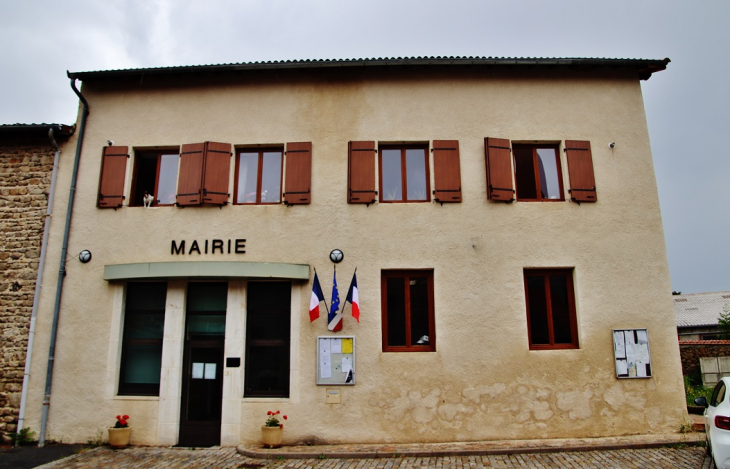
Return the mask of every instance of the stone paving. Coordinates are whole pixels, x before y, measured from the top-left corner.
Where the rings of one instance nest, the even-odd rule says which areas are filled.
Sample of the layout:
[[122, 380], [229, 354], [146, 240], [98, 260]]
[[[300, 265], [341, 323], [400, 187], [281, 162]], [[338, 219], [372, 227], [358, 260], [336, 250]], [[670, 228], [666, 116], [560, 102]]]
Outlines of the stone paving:
[[475, 456], [407, 457], [355, 459], [330, 459], [325, 456], [321, 459], [256, 459], [241, 455], [234, 447], [199, 449], [144, 447], [132, 447], [122, 450], [114, 450], [104, 447], [94, 449], [40, 467], [46, 469], [136, 468], [140, 469], [214, 468], [218, 469], [239, 468], [355, 468], [359, 469], [422, 468], [558, 468], [574, 469], [595, 468], [681, 468], [695, 469], [709, 468], [709, 460], [706, 461], [704, 448], [681, 445], [673, 447], [569, 452], [537, 453]]

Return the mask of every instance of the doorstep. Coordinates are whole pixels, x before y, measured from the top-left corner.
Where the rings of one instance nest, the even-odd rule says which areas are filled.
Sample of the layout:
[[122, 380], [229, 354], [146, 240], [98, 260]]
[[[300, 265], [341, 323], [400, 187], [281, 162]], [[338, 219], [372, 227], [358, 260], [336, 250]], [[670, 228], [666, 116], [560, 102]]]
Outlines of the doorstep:
[[672, 445], [702, 445], [706, 439], [704, 433], [679, 433], [675, 434], [640, 435], [613, 437], [568, 439], [508, 440], [440, 443], [312, 445], [284, 446], [272, 449], [263, 448], [260, 444], [237, 446], [238, 453], [252, 458], [263, 459], [338, 459], [457, 456], [533, 453], [654, 448]]

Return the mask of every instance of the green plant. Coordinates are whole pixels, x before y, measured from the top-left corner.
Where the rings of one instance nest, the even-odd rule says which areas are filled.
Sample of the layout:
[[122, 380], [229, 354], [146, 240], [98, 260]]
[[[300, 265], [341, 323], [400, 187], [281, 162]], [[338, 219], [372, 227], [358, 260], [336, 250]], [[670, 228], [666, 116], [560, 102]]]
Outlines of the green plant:
[[320, 453], [318, 456], [318, 457], [320, 460], [324, 460], [327, 459], [327, 455], [323, 454], [325, 453]]
[[102, 446], [104, 443], [104, 430], [102, 429], [97, 429], [95, 433], [94, 437], [91, 438], [87, 440], [87, 446], [93, 448]]
[[12, 445], [28, 445], [33, 443], [37, 440], [34, 439], [35, 432], [29, 429], [29, 427], [25, 427], [18, 432], [9, 434], [11, 441]]
[[697, 386], [693, 385], [689, 376], [684, 376], [684, 383], [685, 387], [686, 401], [687, 405], [695, 405], [694, 400], [696, 398], [704, 396], [709, 401], [712, 394], [713, 390], [712, 388], [707, 388], [701, 385]]
[[[281, 413], [278, 409], [277, 411], [268, 411], [267, 413], [268, 417], [265, 423], [265, 426], [270, 427], [275, 427], [279, 426], [281, 429], [285, 426], [279, 421], [277, 416]], [[287, 415], [283, 415], [282, 418], [287, 421]]]

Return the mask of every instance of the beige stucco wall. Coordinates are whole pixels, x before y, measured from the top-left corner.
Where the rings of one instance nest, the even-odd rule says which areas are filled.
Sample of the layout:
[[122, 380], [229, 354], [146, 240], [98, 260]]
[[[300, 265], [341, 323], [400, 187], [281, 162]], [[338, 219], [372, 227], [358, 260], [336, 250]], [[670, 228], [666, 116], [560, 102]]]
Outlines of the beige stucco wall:
[[[328, 334], [325, 319], [308, 323], [309, 284], [294, 281], [293, 357], [291, 398], [240, 400], [240, 442], [258, 441], [267, 409], [287, 413], [286, 442], [316, 438], [325, 442], [427, 441], [575, 437], [676, 431], [686, 416], [667, 262], [658, 198], [639, 82], [634, 77], [549, 74], [541, 77], [497, 72], [432, 73], [425, 69], [410, 75], [364, 71], [362, 75], [276, 72], [202, 85], [155, 86], [150, 82], [109, 91], [89, 84], [82, 88], [90, 106], [69, 245], [69, 259], [85, 248], [94, 254], [88, 265], [71, 258], [64, 286], [49, 423], [49, 438], [83, 442], [113, 423], [116, 413], [132, 415], [133, 444], [170, 443], [159, 435], [160, 400], [113, 397], [115, 331], [119, 331], [121, 287], [102, 280], [103, 267], [112, 263], [224, 260], [308, 264], [318, 269], [328, 303], [331, 284], [330, 250], [340, 248], [346, 256], [337, 269], [342, 300], [355, 266], [358, 270], [362, 317], [359, 325], [347, 313], [342, 334], [357, 336], [357, 385], [342, 389], [342, 405], [325, 405], [325, 388], [315, 385], [315, 337]], [[311, 141], [313, 145], [312, 204], [305, 206], [241, 206], [96, 209], [102, 148], [108, 140], [135, 148], [219, 140], [237, 145]], [[431, 141], [437, 138], [460, 140], [463, 203], [347, 205], [347, 141]], [[483, 140], [487, 136], [523, 141], [591, 140], [598, 203], [494, 203], [487, 200]], [[380, 271], [393, 268], [433, 268], [437, 341], [435, 353], [385, 353], [381, 352]], [[524, 267], [573, 267], [580, 348], [576, 350], [529, 351], [523, 277]], [[76, 137], [66, 146], [60, 172], [36, 342], [27, 415], [30, 428], [39, 427], [51, 319], [64, 217]], [[615, 328], [647, 328], [654, 376], [650, 379], [619, 380], [615, 377], [611, 331]], [[246, 254], [170, 256], [171, 239], [247, 238]], [[564, 153], [560, 151], [566, 195], [569, 186]], [[127, 165], [126, 194], [131, 184], [133, 157]]]

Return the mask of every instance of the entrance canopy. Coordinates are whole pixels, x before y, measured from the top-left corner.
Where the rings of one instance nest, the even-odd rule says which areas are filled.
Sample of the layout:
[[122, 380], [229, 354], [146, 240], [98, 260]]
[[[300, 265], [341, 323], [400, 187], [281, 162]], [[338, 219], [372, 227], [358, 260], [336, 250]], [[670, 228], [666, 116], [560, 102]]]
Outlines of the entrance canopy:
[[104, 270], [104, 279], [108, 281], [143, 279], [200, 278], [234, 278], [238, 277], [255, 278], [273, 278], [303, 280], [309, 280], [309, 264], [268, 263], [244, 262], [216, 262], [208, 261], [190, 262], [160, 262], [105, 265]]

